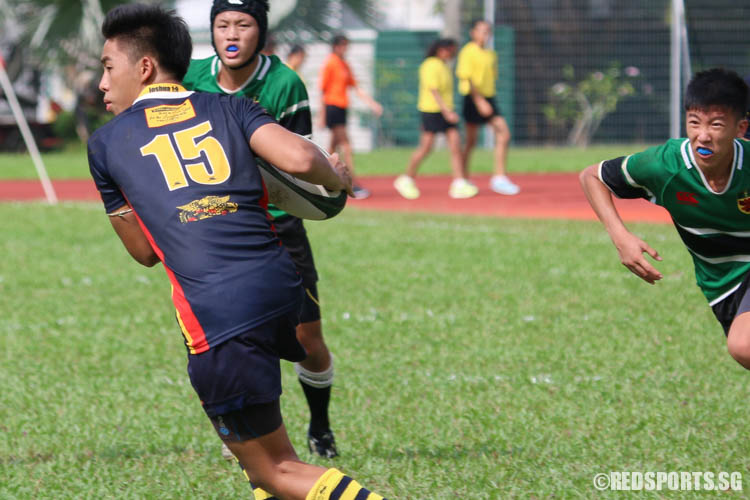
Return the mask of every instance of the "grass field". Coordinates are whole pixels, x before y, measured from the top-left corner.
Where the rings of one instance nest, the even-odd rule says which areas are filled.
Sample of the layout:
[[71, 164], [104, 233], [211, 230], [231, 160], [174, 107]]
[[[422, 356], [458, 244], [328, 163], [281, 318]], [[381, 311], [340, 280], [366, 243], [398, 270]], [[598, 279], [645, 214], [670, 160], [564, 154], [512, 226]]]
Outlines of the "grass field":
[[[350, 210], [330, 222], [307, 224], [318, 263], [325, 333], [338, 365], [331, 412], [342, 456], [333, 463], [390, 499], [623, 498], [684, 498], [684, 493], [597, 492], [592, 484], [595, 473], [613, 471], [741, 471], [750, 480], [750, 442], [747, 438], [748, 376], [726, 353], [722, 333], [695, 284], [690, 261], [672, 227], [637, 225], [633, 229], [660, 251], [665, 279], [651, 287], [625, 271], [598, 223], [383, 214]], [[185, 369], [186, 356], [168, 298], [169, 286], [161, 266], [148, 270], [130, 260], [97, 204], [0, 204], [2, 227], [0, 277], [2, 354], [0, 360], [0, 499], [219, 499], [251, 496], [237, 469], [220, 458], [219, 443], [190, 386]], [[307, 409], [290, 365], [285, 362], [283, 408], [290, 434], [303, 459]], [[743, 492], [699, 494], [701, 498], [744, 498]]]
[[[322, 307], [327, 341], [336, 356], [337, 375], [331, 412], [342, 456], [333, 463], [390, 499], [621, 498], [682, 498], [683, 492], [598, 492], [592, 485], [596, 473], [614, 471], [739, 471], [750, 479], [750, 445], [747, 439], [748, 375], [726, 353], [722, 333], [694, 282], [692, 263], [672, 227], [637, 225], [632, 228], [661, 252], [664, 281], [649, 287], [619, 265], [614, 249], [598, 223], [383, 214], [350, 210], [330, 222], [307, 224], [321, 278]], [[173, 316], [168, 282], [161, 268], [143, 269], [129, 258], [96, 204], [0, 203], [3, 237], [0, 241], [0, 335], [4, 347], [0, 362], [0, 499], [156, 498], [179, 499], [250, 497], [238, 471], [220, 458], [217, 440], [195, 397], [185, 371], [185, 352]], [[513, 148], [510, 159], [515, 172], [575, 171], [590, 163], [636, 150], [641, 146], [606, 146], [586, 150]], [[303, 443], [308, 413], [290, 364], [285, 364], [283, 408], [290, 434], [302, 457], [310, 460]], [[52, 178], [88, 178], [84, 149], [76, 147], [44, 157]], [[410, 150], [385, 150], [356, 157], [361, 174], [400, 173]], [[0, 155], [0, 178], [35, 178], [34, 167], [25, 155]], [[423, 173], [446, 172], [446, 153], [438, 151], [424, 166]], [[490, 153], [478, 151], [475, 171], [489, 171]], [[727, 493], [701, 493], [700, 497], [727, 497]]]
[[[622, 145], [598, 145], [584, 150], [567, 147], [512, 147], [509, 153], [509, 168], [511, 173], [532, 172], [569, 172], [578, 171], [593, 163], [642, 150], [646, 146]], [[381, 149], [368, 153], [356, 154], [354, 161], [358, 175], [389, 175], [399, 174], [404, 171], [412, 149]], [[51, 178], [89, 178], [85, 147], [79, 144], [72, 144], [62, 151], [43, 155], [45, 166]], [[25, 154], [0, 154], [0, 179], [34, 179], [37, 175], [31, 158]], [[420, 170], [420, 174], [448, 174], [450, 162], [447, 151], [438, 149], [425, 161]], [[472, 157], [472, 173], [488, 172], [492, 171], [492, 155], [490, 151], [478, 149]]]

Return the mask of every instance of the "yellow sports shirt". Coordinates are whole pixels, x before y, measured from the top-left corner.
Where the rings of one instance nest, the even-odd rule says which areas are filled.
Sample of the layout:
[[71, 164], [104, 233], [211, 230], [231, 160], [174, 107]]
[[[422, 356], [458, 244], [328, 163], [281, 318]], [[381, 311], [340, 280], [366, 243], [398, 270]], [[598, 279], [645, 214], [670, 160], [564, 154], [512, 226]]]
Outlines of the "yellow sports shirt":
[[453, 110], [453, 82], [452, 75], [448, 66], [439, 57], [427, 57], [419, 67], [419, 85], [418, 102], [417, 107], [419, 111], [430, 113], [441, 112], [441, 108], [431, 91], [435, 89], [439, 94], [448, 110]]
[[457, 61], [456, 74], [459, 80], [459, 94], [466, 95], [470, 93], [470, 88], [469, 81], [471, 81], [477, 90], [485, 97], [492, 97], [496, 94], [495, 86], [495, 82], [497, 78], [497, 54], [492, 50], [483, 48], [474, 42], [469, 42], [459, 52]]

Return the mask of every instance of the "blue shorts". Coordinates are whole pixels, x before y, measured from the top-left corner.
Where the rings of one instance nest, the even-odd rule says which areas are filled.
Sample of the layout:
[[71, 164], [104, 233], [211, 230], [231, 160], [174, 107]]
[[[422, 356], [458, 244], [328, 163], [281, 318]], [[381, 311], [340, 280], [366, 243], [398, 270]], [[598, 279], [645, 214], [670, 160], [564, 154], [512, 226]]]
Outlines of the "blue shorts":
[[280, 358], [292, 361], [300, 361], [306, 358], [305, 350], [297, 340], [295, 328], [298, 322], [297, 312], [275, 318], [249, 331], [234, 337], [202, 353], [188, 355], [188, 373], [192, 385], [199, 397], [207, 415], [212, 418], [238, 411], [249, 406], [273, 402], [279, 398], [282, 391], [281, 387]]

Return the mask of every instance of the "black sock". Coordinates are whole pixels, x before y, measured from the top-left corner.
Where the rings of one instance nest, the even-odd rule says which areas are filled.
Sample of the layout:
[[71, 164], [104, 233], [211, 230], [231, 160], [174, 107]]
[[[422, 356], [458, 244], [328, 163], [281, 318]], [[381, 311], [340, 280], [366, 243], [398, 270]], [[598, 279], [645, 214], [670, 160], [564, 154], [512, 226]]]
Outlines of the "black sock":
[[329, 431], [330, 427], [328, 415], [328, 409], [330, 398], [331, 386], [320, 388], [313, 387], [300, 380], [301, 385], [308, 403], [310, 409], [311, 417], [309, 431], [314, 434], [320, 434]]

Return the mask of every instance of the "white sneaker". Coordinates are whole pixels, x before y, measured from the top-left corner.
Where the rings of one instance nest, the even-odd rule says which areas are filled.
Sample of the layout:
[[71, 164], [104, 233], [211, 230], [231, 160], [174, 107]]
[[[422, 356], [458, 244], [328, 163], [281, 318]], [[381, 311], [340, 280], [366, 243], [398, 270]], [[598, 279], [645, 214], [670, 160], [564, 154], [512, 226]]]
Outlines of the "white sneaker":
[[414, 181], [412, 177], [405, 175], [399, 175], [394, 181], [394, 186], [400, 195], [405, 198], [411, 200], [419, 198], [420, 192]]
[[453, 179], [449, 189], [449, 197], [456, 199], [465, 199], [473, 197], [477, 195], [479, 190], [476, 185], [463, 178]]
[[490, 186], [491, 190], [499, 194], [508, 195], [517, 195], [520, 191], [520, 187], [512, 182], [507, 176], [503, 175], [494, 175], [490, 181]]

